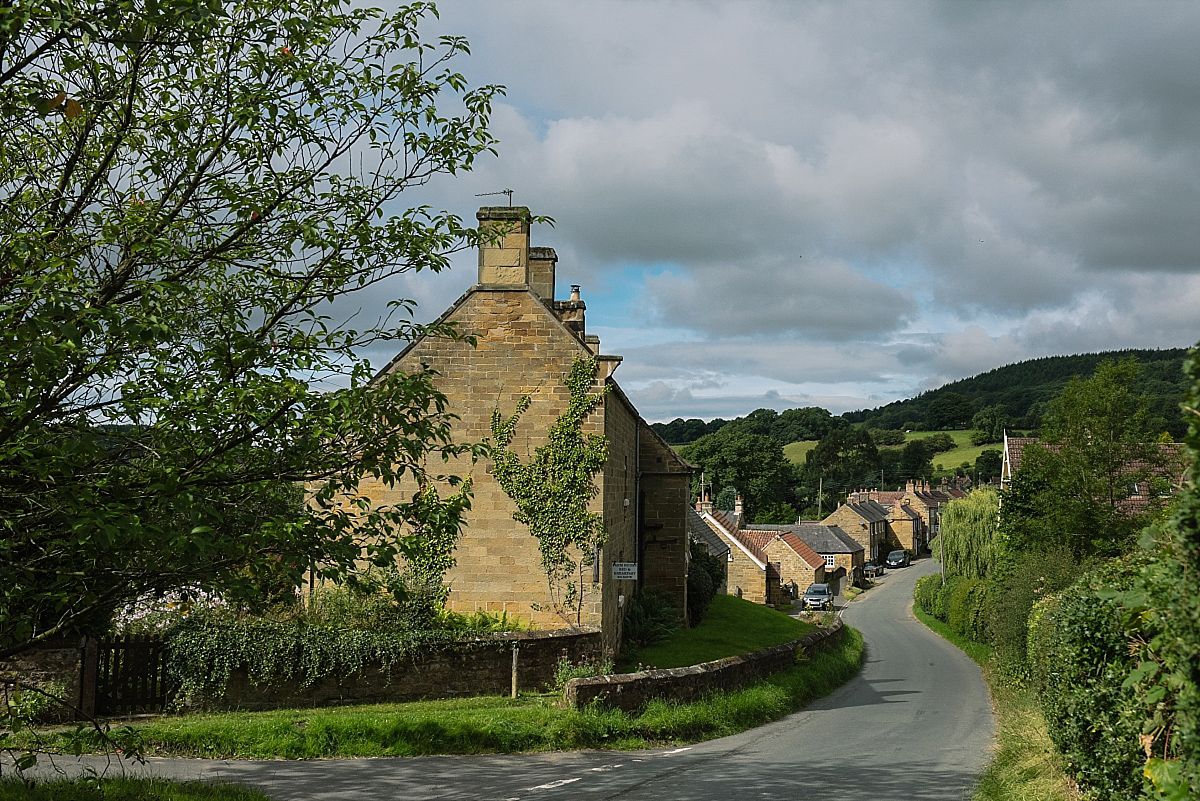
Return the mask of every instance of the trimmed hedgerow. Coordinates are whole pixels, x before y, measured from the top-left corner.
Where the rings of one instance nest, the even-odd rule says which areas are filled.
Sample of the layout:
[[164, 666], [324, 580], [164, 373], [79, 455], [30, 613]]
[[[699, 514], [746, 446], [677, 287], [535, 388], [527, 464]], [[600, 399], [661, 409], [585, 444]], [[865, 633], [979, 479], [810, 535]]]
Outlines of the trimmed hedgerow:
[[1129, 690], [1127, 681], [1137, 665], [1130, 653], [1130, 642], [1138, 637], [1138, 622], [1127, 614], [1118, 591], [1130, 589], [1135, 566], [1117, 560], [1090, 573], [1061, 593], [1038, 603], [1030, 617], [1028, 652], [1031, 679], [1054, 744], [1063, 754], [1068, 772], [1097, 797], [1122, 801], [1143, 798], [1144, 783], [1142, 771], [1146, 758], [1140, 744], [1143, 713], [1139, 697]]
[[945, 623], [959, 636], [981, 643], [988, 642], [986, 623], [988, 606], [988, 583], [979, 579], [965, 579], [959, 576], [949, 577], [943, 585], [941, 575], [931, 575], [919, 579], [914, 592], [914, 603], [922, 611]]
[[954, 632], [977, 642], [987, 642], [988, 638], [986, 630], [988, 586], [983, 579], [964, 579], [955, 586], [946, 603], [947, 612], [946, 621]]

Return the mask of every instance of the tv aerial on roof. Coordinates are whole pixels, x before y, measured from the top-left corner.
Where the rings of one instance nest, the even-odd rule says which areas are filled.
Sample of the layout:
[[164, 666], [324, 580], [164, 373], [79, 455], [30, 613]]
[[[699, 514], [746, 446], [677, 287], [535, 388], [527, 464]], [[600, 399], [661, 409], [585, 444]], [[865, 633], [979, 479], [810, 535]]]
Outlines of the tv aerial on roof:
[[512, 198], [514, 191], [508, 188], [494, 192], [476, 193], [475, 197], [491, 196], [498, 195], [507, 195], [508, 199], [508, 206], [512, 208]]

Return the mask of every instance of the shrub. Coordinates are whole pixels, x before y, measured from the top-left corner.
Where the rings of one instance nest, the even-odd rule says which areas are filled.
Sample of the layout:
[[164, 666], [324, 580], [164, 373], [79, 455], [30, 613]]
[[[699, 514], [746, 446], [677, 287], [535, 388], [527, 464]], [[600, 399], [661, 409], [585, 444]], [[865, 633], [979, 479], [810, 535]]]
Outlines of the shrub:
[[1093, 796], [1120, 801], [1142, 798], [1144, 754], [1140, 745], [1142, 714], [1137, 696], [1124, 685], [1135, 667], [1129, 644], [1136, 634], [1130, 630], [1115, 589], [1128, 589], [1132, 583], [1131, 566], [1122, 560], [1091, 573], [1055, 597], [1038, 603], [1036, 614], [1031, 615], [1028, 642], [1029, 672], [1053, 741], [1064, 756], [1067, 769]]
[[921, 610], [927, 614], [933, 615], [936, 596], [941, 589], [942, 579], [939, 574], [922, 576], [917, 582], [914, 593], [914, 602]]
[[1010, 685], [1022, 687], [1028, 677], [1026, 655], [1028, 624], [1030, 613], [1036, 602], [1069, 586], [1079, 576], [1079, 564], [1066, 548], [1018, 554], [1009, 564], [1004, 565], [1002, 575], [993, 583], [987, 610], [987, 629], [989, 639], [995, 647], [994, 659], [996, 670]]
[[986, 627], [987, 611], [986, 607], [988, 596], [986, 583], [980, 579], [964, 579], [955, 584], [945, 603], [947, 612], [945, 621], [957, 634], [977, 642], [989, 642]]
[[715, 588], [708, 572], [694, 566], [690, 567], [687, 579], [687, 601], [689, 622], [693, 626], [697, 625], [704, 617], [715, 594]]
[[650, 587], [643, 590], [629, 599], [624, 620], [623, 638], [626, 643], [635, 647], [645, 647], [659, 642], [679, 627], [680, 612], [672, 596], [662, 588]]
[[557, 661], [554, 674], [554, 692], [560, 694], [564, 692], [568, 681], [575, 678], [586, 678], [611, 674], [614, 670], [614, 664], [610, 654], [606, 654], [604, 658], [590, 658], [584, 657], [576, 661], [572, 661], [565, 648]]

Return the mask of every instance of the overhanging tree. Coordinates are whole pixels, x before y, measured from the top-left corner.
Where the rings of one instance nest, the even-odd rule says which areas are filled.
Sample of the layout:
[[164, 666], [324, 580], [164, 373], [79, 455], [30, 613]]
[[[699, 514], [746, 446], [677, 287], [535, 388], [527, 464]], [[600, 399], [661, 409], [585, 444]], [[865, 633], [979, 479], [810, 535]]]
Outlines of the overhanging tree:
[[[18, 0], [0, 7], [0, 525], [0, 658], [83, 626], [130, 598], [183, 585], [247, 592], [256, 566], [280, 565], [294, 581], [310, 566], [337, 577], [363, 558], [389, 564], [406, 547], [405, 534], [429, 516], [452, 526], [465, 498], [439, 499], [437, 465], [463, 448], [450, 442], [447, 407], [425, 374], [373, 377], [363, 347], [412, 337], [411, 301], [395, 299], [386, 315], [349, 324], [357, 291], [391, 292], [386, 280], [407, 271], [444, 269], [450, 252], [477, 244], [478, 234], [452, 215], [397, 205], [402, 190], [465, 168], [494, 143], [486, 128], [496, 86], [471, 87], [448, 63], [468, 48], [460, 37], [423, 42], [417, 26], [435, 10], [420, 2], [388, 14], [326, 0]], [[305, 515], [277, 515], [254, 526], [228, 525], [232, 514], [282, 482], [304, 482], [311, 492]], [[379, 508], [336, 502], [367, 476], [390, 483], [408, 477], [426, 489], [413, 503]]]

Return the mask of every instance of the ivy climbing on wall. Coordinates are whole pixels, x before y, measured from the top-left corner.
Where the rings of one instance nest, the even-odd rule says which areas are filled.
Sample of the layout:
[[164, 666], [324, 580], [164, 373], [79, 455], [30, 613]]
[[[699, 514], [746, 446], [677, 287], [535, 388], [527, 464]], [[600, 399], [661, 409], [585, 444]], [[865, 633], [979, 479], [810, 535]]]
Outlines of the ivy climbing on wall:
[[510, 447], [520, 418], [531, 404], [530, 396], [521, 397], [512, 416], [505, 418], [499, 409], [493, 410], [491, 424], [491, 457], [495, 479], [517, 507], [512, 519], [528, 526], [538, 540], [542, 567], [547, 576], [554, 611], [567, 620], [579, 625], [585, 592], [585, 573], [594, 563], [597, 552], [607, 538], [602, 515], [589, 510], [589, 503], [599, 492], [594, 479], [608, 458], [607, 444], [602, 435], [582, 431], [587, 418], [601, 403], [608, 387], [593, 391], [598, 360], [578, 357], [563, 382], [570, 392], [567, 408], [547, 431], [548, 442], [537, 448], [526, 464]]

